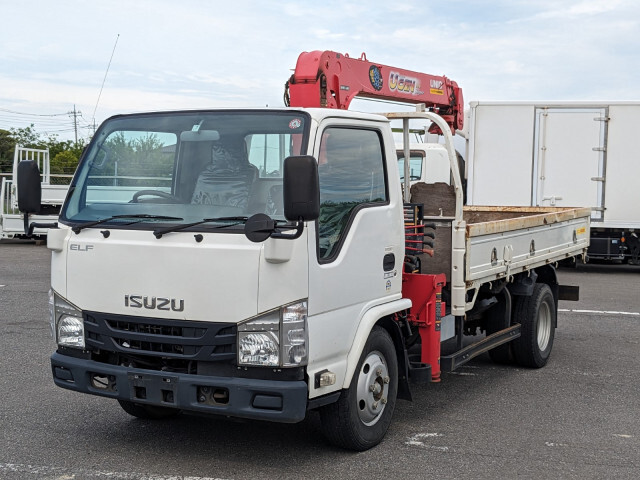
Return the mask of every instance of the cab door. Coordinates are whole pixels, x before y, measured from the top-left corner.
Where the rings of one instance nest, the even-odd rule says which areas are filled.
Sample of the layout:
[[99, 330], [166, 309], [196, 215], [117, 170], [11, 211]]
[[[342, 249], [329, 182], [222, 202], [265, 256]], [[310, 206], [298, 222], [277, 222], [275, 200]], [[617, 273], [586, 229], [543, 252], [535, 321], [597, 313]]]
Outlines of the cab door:
[[[402, 269], [404, 256], [402, 203], [399, 191], [397, 160], [385, 158], [383, 123], [359, 121], [356, 126], [343, 119], [327, 119], [320, 126], [315, 139], [314, 154], [318, 161], [320, 192], [320, 216], [309, 236], [309, 331], [311, 340], [310, 361], [346, 363], [346, 357], [351, 347], [359, 321], [368, 309], [401, 297]], [[389, 185], [392, 177], [398, 185]]]

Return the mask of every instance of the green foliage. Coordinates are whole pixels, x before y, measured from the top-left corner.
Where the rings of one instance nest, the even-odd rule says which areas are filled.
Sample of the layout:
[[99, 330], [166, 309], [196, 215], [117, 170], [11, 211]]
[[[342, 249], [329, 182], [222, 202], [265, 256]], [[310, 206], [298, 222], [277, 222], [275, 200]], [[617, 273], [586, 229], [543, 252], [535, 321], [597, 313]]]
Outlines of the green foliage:
[[15, 147], [15, 141], [11, 136], [11, 132], [4, 130], [0, 129], [0, 172], [10, 172], [12, 168], [14, 145]]
[[[142, 185], [157, 186], [159, 181], [156, 177], [172, 178], [174, 150], [166, 151], [164, 143], [156, 134], [148, 132], [124, 132], [120, 131], [113, 134], [105, 141], [97, 155], [91, 175], [91, 184], [100, 185], [114, 184], [121, 185]], [[146, 176], [147, 180], [143, 180]]]
[[20, 128], [10, 128], [11, 136], [14, 140], [14, 146], [20, 146], [28, 148], [39, 148], [42, 142], [40, 134], [35, 131], [34, 123], [28, 127]]
[[50, 161], [50, 170], [52, 174], [66, 174], [70, 175], [74, 173], [78, 163], [78, 158], [74, 152], [70, 150], [62, 150], [53, 157]]
[[32, 123], [30, 126], [21, 128], [12, 128], [8, 131], [4, 130], [0, 130], [0, 172], [12, 172], [14, 152], [17, 145], [28, 148], [48, 149], [51, 161], [51, 173], [56, 174], [71, 174], [75, 171], [78, 161], [87, 142], [83, 139], [80, 139], [77, 144], [70, 140], [60, 141], [57, 134], [52, 134], [45, 136], [35, 131], [35, 127]]

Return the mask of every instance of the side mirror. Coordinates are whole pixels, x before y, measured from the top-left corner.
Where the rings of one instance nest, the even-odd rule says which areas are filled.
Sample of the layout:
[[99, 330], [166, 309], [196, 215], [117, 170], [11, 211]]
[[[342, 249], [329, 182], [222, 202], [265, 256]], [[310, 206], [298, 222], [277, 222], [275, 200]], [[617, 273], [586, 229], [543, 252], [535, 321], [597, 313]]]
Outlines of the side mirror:
[[319, 211], [320, 201], [318, 168], [316, 160], [311, 156], [291, 156], [284, 159], [283, 179], [284, 217], [290, 221], [311, 221], [316, 220], [319, 216]]
[[19, 210], [24, 214], [24, 229], [26, 237], [31, 238], [35, 228], [57, 228], [57, 223], [36, 223], [38, 222], [29, 223], [29, 214], [39, 214], [41, 209], [41, 198], [42, 192], [41, 185], [40, 172], [35, 160], [23, 160], [18, 163], [17, 173], [18, 203]]
[[41, 206], [41, 185], [40, 172], [36, 161], [32, 160], [23, 160], [18, 163], [17, 175], [18, 197], [18, 206], [20, 211], [26, 214], [30, 213], [39, 214]]

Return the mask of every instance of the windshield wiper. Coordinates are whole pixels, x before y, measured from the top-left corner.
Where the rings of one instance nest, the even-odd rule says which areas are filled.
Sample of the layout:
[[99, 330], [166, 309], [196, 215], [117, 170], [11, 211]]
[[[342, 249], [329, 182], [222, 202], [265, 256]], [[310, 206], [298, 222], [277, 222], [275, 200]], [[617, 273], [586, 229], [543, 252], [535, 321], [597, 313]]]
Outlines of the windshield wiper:
[[166, 216], [149, 214], [124, 214], [120, 215], [116, 215], [99, 220], [85, 223], [80, 225], [74, 226], [72, 229], [73, 232], [77, 234], [83, 229], [99, 225], [112, 220], [124, 218], [143, 219], [170, 220], [183, 220], [183, 218], [179, 217]]
[[179, 231], [203, 224], [214, 222], [225, 222], [223, 221], [236, 222], [216, 227], [219, 228], [225, 228], [237, 225], [248, 220], [248, 217], [244, 216], [236, 216], [234, 217], [222, 217], [208, 218], [195, 222], [187, 224], [181, 224], [159, 229], [153, 231], [154, 236], [158, 239], [162, 237], [164, 234]]

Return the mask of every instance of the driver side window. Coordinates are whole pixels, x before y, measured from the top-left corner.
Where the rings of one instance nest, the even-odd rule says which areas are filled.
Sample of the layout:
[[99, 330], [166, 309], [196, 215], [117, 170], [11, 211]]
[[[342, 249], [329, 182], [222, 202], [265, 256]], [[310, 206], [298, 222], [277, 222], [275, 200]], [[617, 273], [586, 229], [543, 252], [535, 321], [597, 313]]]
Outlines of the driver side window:
[[322, 137], [318, 162], [320, 193], [320, 216], [318, 220], [318, 257], [321, 263], [329, 262], [337, 256], [352, 219], [360, 209], [388, 203], [388, 197], [381, 139], [378, 132], [374, 130], [335, 127], [326, 129]]

